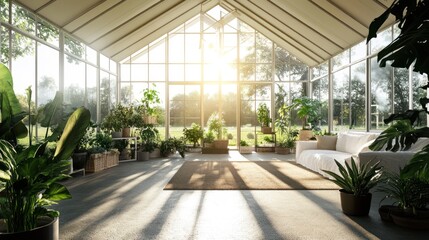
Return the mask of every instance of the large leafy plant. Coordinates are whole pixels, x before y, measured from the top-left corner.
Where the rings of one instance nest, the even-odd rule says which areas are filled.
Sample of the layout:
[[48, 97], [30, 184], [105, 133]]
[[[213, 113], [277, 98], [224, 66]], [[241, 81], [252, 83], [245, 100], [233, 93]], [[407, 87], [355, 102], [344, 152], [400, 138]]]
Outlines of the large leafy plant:
[[15, 152], [14, 148], [6, 140], [0, 140], [0, 190], [4, 192], [0, 200], [1, 211], [0, 212], [0, 217], [6, 219], [7, 229], [8, 232], [28, 231], [36, 227], [38, 219], [43, 216], [55, 217], [59, 215], [59, 212], [46, 208], [49, 206], [56, 203], [61, 200], [72, 197], [66, 187], [58, 182], [70, 176], [65, 173], [70, 163], [68, 160], [73, 152], [79, 140], [84, 134], [87, 127], [90, 123], [90, 111], [82, 107], [74, 111], [67, 121], [66, 125], [53, 153], [47, 149], [48, 141], [35, 145], [31, 146], [20, 152]]
[[193, 147], [197, 147], [199, 141], [203, 138], [204, 134], [204, 131], [201, 126], [195, 123], [191, 123], [191, 128], [184, 128], [183, 131], [184, 138], [192, 143], [193, 143]]
[[270, 111], [266, 104], [265, 103], [261, 103], [258, 107], [257, 112], [257, 119], [259, 123], [260, 123], [262, 127], [269, 127], [271, 120], [270, 115]]
[[337, 165], [340, 172], [340, 175], [331, 171], [322, 170], [334, 178], [329, 180], [333, 182], [346, 192], [352, 194], [356, 196], [360, 196], [367, 195], [372, 188], [380, 181], [381, 177], [381, 167], [378, 166], [378, 163], [374, 164], [370, 164], [369, 162], [358, 167], [353, 158], [351, 158], [351, 166], [345, 161], [345, 167], [337, 161], [335, 160], [336, 165]]
[[[377, 57], [380, 66], [384, 67], [388, 61], [392, 67], [403, 68], [408, 68], [413, 67], [413, 71], [421, 73], [429, 74], [429, 2], [425, 0], [394, 0], [391, 6], [371, 23], [367, 39], [367, 43], [373, 38], [377, 36], [377, 32], [391, 14], [395, 16], [400, 33], [391, 43], [379, 52]], [[379, 149], [385, 144], [392, 151], [408, 149], [410, 145], [416, 142], [419, 137], [427, 137], [429, 134], [429, 128], [425, 127], [414, 130], [411, 130], [408, 123], [394, 124], [384, 131], [371, 147], [375, 150]], [[410, 177], [415, 176], [422, 178], [429, 179], [429, 144], [415, 155], [401, 171], [401, 175]], [[411, 110], [404, 113], [394, 114], [387, 119], [386, 123], [396, 120], [402, 120], [409, 119], [412, 126], [421, 111], [429, 113], [427, 106], [429, 99], [425, 96], [420, 99], [420, 103], [423, 110]], [[427, 90], [429, 84], [420, 87]], [[402, 133], [394, 133], [397, 129]]]
[[312, 99], [304, 96], [304, 97], [297, 98], [293, 100], [291, 105], [288, 107], [297, 111], [297, 115], [302, 121], [302, 129], [306, 129], [308, 123], [312, 123], [317, 121], [320, 117], [319, 108], [320, 110], [321, 104], [317, 99]]

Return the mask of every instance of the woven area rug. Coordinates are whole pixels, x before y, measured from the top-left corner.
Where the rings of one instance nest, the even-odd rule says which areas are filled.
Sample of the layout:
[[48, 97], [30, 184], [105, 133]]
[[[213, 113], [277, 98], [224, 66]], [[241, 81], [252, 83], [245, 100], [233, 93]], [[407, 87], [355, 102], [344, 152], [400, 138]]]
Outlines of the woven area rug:
[[320, 175], [305, 168], [293, 162], [275, 161], [189, 161], [184, 163], [181, 167], [165, 187], [164, 190], [326, 190], [339, 189], [338, 186], [324, 178]]

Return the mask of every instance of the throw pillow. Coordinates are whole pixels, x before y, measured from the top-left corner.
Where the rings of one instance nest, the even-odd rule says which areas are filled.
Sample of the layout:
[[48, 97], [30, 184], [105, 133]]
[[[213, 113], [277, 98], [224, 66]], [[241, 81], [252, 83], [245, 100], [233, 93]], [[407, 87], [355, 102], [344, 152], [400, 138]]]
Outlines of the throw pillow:
[[364, 144], [368, 142], [371, 135], [369, 134], [365, 134], [357, 135], [346, 133], [339, 133], [336, 145], [336, 150], [338, 151], [345, 152], [353, 154], [358, 154]]
[[317, 142], [317, 149], [332, 150], [336, 150], [337, 138], [337, 136], [318, 136], [320, 135], [316, 136]]

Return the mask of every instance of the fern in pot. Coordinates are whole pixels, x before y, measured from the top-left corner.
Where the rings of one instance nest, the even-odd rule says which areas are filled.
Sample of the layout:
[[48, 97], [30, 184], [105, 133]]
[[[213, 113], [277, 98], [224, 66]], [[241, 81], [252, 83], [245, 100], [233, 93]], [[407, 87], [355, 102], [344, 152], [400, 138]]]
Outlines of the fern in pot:
[[339, 170], [339, 174], [326, 170], [322, 170], [332, 177], [332, 179], [328, 179], [340, 187], [340, 195], [342, 210], [346, 215], [361, 216], [366, 216], [369, 212], [371, 204], [372, 195], [369, 191], [376, 186], [381, 179], [382, 172], [378, 162], [374, 164], [368, 163], [358, 166], [353, 158], [351, 158], [351, 165], [346, 161], [344, 166], [335, 160], [335, 162]]

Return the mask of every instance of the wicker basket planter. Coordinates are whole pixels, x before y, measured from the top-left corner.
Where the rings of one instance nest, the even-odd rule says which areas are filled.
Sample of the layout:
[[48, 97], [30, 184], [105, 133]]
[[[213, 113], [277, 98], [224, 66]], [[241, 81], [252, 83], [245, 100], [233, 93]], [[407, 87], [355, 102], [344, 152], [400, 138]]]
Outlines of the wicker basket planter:
[[119, 152], [114, 150], [112, 150], [106, 153], [106, 162], [105, 160], [106, 165], [105, 168], [108, 168], [113, 167], [119, 164]]
[[106, 154], [102, 153], [96, 153], [90, 155], [85, 167], [85, 171], [88, 172], [97, 172], [102, 170], [105, 169], [106, 156], [107, 156]]

